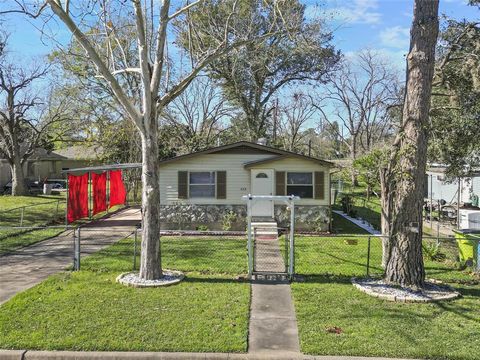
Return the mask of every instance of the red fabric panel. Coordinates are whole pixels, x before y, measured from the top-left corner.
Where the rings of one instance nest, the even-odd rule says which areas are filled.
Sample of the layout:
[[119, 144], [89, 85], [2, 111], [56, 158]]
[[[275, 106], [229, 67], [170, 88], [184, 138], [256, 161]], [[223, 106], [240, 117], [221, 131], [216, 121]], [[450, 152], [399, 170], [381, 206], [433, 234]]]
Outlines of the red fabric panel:
[[88, 173], [80, 176], [68, 175], [68, 203], [67, 220], [69, 224], [74, 221], [88, 216]]
[[124, 184], [122, 178], [122, 170], [115, 170], [110, 172], [110, 196], [109, 207], [112, 207], [116, 205], [120, 205], [125, 204], [126, 196], [126, 192]]
[[106, 172], [98, 174], [92, 172], [91, 176], [92, 182], [93, 204], [93, 215], [94, 215], [100, 212], [106, 211], [107, 207], [106, 194], [106, 181], [107, 179]]

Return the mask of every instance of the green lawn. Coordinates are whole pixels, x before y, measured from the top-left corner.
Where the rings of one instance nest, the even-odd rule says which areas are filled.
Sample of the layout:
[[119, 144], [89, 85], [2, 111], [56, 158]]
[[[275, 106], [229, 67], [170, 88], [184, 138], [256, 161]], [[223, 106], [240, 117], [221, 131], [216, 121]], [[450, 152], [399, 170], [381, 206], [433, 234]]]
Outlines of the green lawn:
[[[57, 226], [62, 227], [65, 222], [65, 194], [60, 195], [15, 196], [17, 197], [6, 195], [0, 196], [0, 227], [26, 227], [23, 229], [18, 228], [14, 229], [0, 228], [0, 255], [10, 252], [22, 247], [30, 245], [57, 235], [64, 230], [61, 228], [54, 229], [54, 228], [38, 230], [28, 229], [28, 227]], [[75, 224], [87, 223], [90, 219], [82, 219], [75, 222]], [[99, 213], [92, 218], [97, 219], [103, 217], [106, 213]], [[123, 206], [116, 206], [110, 209], [112, 213]], [[22, 207], [25, 207], [23, 211], [23, 222], [21, 222], [22, 212]]]
[[[36, 196], [15, 196], [4, 195], [0, 197], [0, 226], [7, 227], [18, 227], [21, 225], [25, 227], [32, 227], [58, 224], [63, 224], [65, 209], [65, 195], [49, 196], [42, 195]], [[63, 231], [60, 229], [36, 230], [22, 229], [0, 229], [0, 255], [12, 251], [21, 247], [30, 245], [56, 235]], [[23, 211], [23, 223], [21, 222], [22, 212], [22, 207], [25, 207]]]
[[[364, 186], [361, 186], [353, 188], [349, 185], [346, 185], [345, 193], [337, 195], [337, 200], [334, 206], [334, 209], [341, 210], [341, 200], [344, 195], [348, 195], [352, 196], [353, 200], [353, 208], [356, 213], [356, 217], [361, 218], [367, 220], [371, 224], [377, 229], [380, 230], [381, 226], [380, 213], [381, 209], [380, 200], [375, 194], [371, 194], [371, 195], [368, 201], [367, 200]], [[379, 194], [379, 191], [376, 192]]]
[[[351, 285], [349, 277], [308, 276], [306, 282], [291, 284], [295, 304], [302, 351], [309, 354], [334, 355], [378, 356], [439, 359], [478, 359], [478, 350], [480, 346], [480, 319], [478, 311], [480, 307], [480, 287], [455, 284], [456, 289], [462, 293], [463, 297], [454, 301], [431, 304], [400, 304], [376, 299], [357, 290]], [[337, 326], [343, 330], [341, 334], [330, 333], [326, 329]]]
[[[249, 305], [249, 283], [235, 281], [233, 274], [225, 275], [230, 271], [246, 268], [245, 239], [166, 238], [162, 239], [165, 254], [164, 266], [169, 268], [188, 269], [199, 269], [195, 272], [188, 272], [186, 278], [180, 284], [164, 288], [148, 289], [129, 288], [114, 282], [120, 272], [132, 270], [133, 244], [132, 239], [127, 239], [84, 260], [81, 271], [55, 275], [39, 285], [18, 295], [0, 307], [0, 348], [8, 349], [89, 350], [152, 351], [245, 352], [247, 348]], [[191, 244], [205, 244], [197, 248]]]
[[[446, 281], [462, 293], [462, 298], [452, 301], [433, 304], [399, 304], [373, 298], [355, 289], [351, 284], [351, 276], [365, 276], [368, 245], [368, 240], [364, 237], [341, 234], [336, 237], [296, 237], [296, 271], [305, 275], [305, 282], [292, 283], [292, 292], [295, 304], [302, 351], [309, 354], [326, 355], [382, 356], [393, 357], [443, 359], [478, 359], [478, 350], [480, 346], [480, 278], [471, 274], [469, 269], [459, 270], [455, 261], [458, 250], [455, 242], [441, 242], [440, 251], [443, 255], [441, 261], [425, 260], [427, 277]], [[381, 263], [381, 242], [377, 237], [371, 237], [371, 246], [370, 273], [380, 276], [382, 272]], [[336, 334], [327, 330], [336, 327], [341, 328], [341, 334]], [[348, 244], [347, 240], [357, 238], [357, 245]], [[337, 218], [337, 225], [342, 226], [343, 220]]]

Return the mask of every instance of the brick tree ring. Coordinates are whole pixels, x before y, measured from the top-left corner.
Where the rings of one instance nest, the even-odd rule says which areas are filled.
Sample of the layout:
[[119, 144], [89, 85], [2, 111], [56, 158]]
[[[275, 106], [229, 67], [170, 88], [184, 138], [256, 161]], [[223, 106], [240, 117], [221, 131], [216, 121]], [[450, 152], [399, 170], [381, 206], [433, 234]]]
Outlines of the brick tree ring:
[[160, 279], [152, 280], [145, 280], [140, 278], [138, 272], [134, 272], [122, 273], [116, 278], [116, 282], [117, 282], [126, 286], [139, 288], [148, 287], [157, 287], [174, 285], [179, 283], [184, 278], [184, 274], [180, 271], [168, 270], [163, 270], [163, 275]]

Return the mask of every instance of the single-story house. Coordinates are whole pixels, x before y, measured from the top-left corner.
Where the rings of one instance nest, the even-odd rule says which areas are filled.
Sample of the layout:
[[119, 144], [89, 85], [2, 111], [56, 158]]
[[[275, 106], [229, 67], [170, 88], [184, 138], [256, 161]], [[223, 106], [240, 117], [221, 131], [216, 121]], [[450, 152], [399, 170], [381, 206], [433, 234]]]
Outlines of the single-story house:
[[[295, 206], [296, 222], [297, 229], [328, 230], [331, 223], [330, 198], [330, 171], [333, 166], [331, 162], [255, 143], [242, 141], [231, 144], [220, 146], [206, 150], [179, 156], [162, 161], [159, 168], [160, 182], [161, 223], [163, 229], [195, 229], [202, 225], [211, 230], [221, 229], [229, 216], [234, 218], [232, 230], [245, 229], [246, 213], [246, 204], [241, 197], [248, 194], [257, 195], [297, 195], [301, 198]], [[279, 226], [287, 226], [289, 222], [289, 213], [284, 204], [265, 200], [257, 202], [252, 211], [252, 216], [261, 219], [275, 219]]]
[[[99, 159], [102, 149], [98, 147], [79, 145], [76, 145], [49, 152], [42, 148], [36, 149], [34, 153], [23, 165], [25, 179], [30, 182], [37, 181], [42, 181], [46, 179], [62, 179], [66, 176], [61, 171], [67, 169], [87, 166], [100, 163]], [[0, 158], [0, 193], [4, 186], [8, 184], [11, 180], [11, 174], [10, 167], [7, 160]]]

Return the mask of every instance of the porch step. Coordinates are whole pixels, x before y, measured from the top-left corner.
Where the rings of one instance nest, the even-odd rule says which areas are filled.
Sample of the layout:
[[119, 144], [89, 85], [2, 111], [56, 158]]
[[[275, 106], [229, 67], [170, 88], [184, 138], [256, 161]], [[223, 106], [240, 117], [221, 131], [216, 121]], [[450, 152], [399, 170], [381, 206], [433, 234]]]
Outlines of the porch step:
[[263, 217], [259, 216], [252, 216], [252, 222], [271, 222], [275, 223], [276, 222], [274, 218], [266, 216]]
[[270, 238], [274, 238], [276, 239], [278, 235], [277, 224], [276, 222], [252, 222], [252, 228], [256, 233], [257, 236], [267, 237]]

